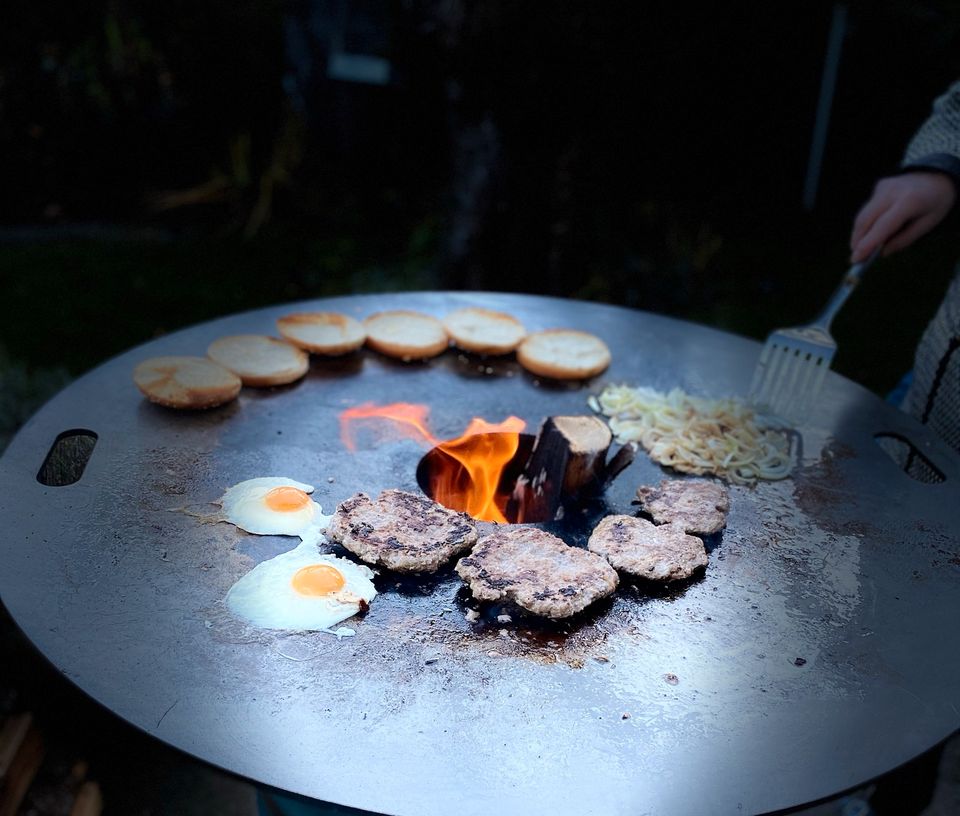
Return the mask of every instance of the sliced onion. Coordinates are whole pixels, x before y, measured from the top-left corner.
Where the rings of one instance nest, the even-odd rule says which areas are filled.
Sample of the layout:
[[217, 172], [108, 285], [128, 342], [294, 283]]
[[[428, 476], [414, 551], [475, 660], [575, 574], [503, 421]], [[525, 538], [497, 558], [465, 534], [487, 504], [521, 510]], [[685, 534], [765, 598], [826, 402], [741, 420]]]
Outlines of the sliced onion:
[[609, 426], [620, 443], [639, 442], [654, 460], [683, 472], [699, 475], [712, 474], [733, 483], [750, 484], [760, 479], [775, 480], [788, 477], [794, 464], [789, 438], [782, 428], [772, 428], [762, 423], [752, 410], [741, 401], [732, 398], [714, 399], [693, 397], [677, 387], [665, 394], [644, 386], [610, 385], [598, 396], [587, 399], [590, 407], [609, 418]]

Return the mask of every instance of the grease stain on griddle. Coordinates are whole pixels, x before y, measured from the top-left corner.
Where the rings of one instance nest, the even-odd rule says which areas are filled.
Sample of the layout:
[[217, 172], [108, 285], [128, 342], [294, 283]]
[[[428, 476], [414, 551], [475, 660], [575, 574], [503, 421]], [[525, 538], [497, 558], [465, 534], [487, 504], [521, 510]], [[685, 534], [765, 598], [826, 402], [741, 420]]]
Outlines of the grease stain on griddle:
[[218, 427], [228, 421], [242, 410], [242, 397], [218, 406], [200, 409], [179, 409], [171, 408], [157, 404], [145, 399], [141, 401], [137, 409], [144, 422], [148, 427], [155, 423], [184, 423], [183, 415], [188, 415], [190, 419], [190, 428], [192, 432], [201, 432], [205, 429]]
[[257, 387], [247, 388], [243, 393], [244, 398], [252, 402], [259, 402], [268, 400], [290, 394], [304, 385], [305, 376], [291, 383], [267, 387]]
[[920, 534], [919, 545], [933, 551], [936, 555], [931, 562], [931, 566], [935, 569], [940, 568], [943, 563], [956, 567], [960, 567], [960, 540], [935, 525], [921, 521], [917, 521], [913, 524], [915, 530]]
[[580, 380], [580, 379], [563, 380], [550, 378], [539, 375], [535, 375], [523, 369], [524, 378], [535, 386], [545, 391], [564, 392], [580, 391], [591, 386], [594, 378]]
[[[546, 665], [563, 664], [575, 669], [582, 668], [586, 661], [603, 653], [603, 646], [609, 635], [609, 614], [604, 614], [605, 610], [597, 610], [588, 621], [576, 621], [563, 623], [523, 620], [514, 608], [510, 612], [513, 623], [498, 623], [492, 609], [479, 609], [480, 618], [471, 624], [463, 614], [457, 615], [458, 626], [434, 632], [435, 642], [451, 648], [451, 654], [462, 660], [472, 660], [482, 656], [519, 658]], [[503, 606], [498, 611], [502, 614]]]
[[[512, 605], [477, 602], [450, 567], [435, 576], [398, 576], [392, 573], [378, 576], [377, 581], [383, 583], [384, 591], [371, 605], [371, 624], [377, 624], [379, 647], [442, 649], [448, 660], [471, 660], [481, 657], [519, 657], [546, 664], [565, 663], [572, 667], [579, 667], [599, 650], [616, 618], [611, 616], [612, 601], [600, 602], [573, 619], [556, 622], [539, 619]], [[436, 663], [433, 652], [426, 656]]]
[[832, 438], [823, 448], [817, 462], [797, 470], [793, 475], [794, 497], [798, 507], [816, 523], [821, 529], [844, 535], [869, 536], [876, 532], [876, 528], [866, 520], [850, 518], [842, 521], [839, 517], [845, 514], [856, 515], [860, 504], [860, 492], [849, 484], [844, 463], [857, 457], [853, 447]]
[[684, 596], [689, 589], [703, 582], [706, 576], [706, 569], [701, 569], [688, 578], [665, 583], [644, 579], [644, 577], [620, 574], [621, 582], [617, 592], [620, 596], [630, 599], [632, 603], [641, 605], [655, 599], [670, 602], [675, 602]]
[[[429, 597], [438, 594], [449, 594], [449, 589], [460, 584], [460, 580], [453, 570], [452, 561], [434, 573], [426, 573], [404, 574], [381, 569], [376, 569], [377, 574], [374, 579], [374, 585], [379, 593], [393, 593], [411, 598]], [[336, 545], [333, 552], [348, 558], [356, 559], [345, 550]]]
[[514, 377], [522, 370], [514, 354], [495, 356], [480, 355], [462, 351], [458, 351], [455, 355], [446, 355], [438, 361], [438, 365], [462, 379], [471, 380], [490, 378]]
[[[210, 459], [205, 453], [189, 449], [156, 447], [146, 451], [147, 470], [151, 478], [149, 485], [151, 489], [149, 498], [154, 499], [157, 494], [166, 497], [179, 497], [186, 494], [188, 486], [210, 475]], [[158, 506], [151, 506], [151, 509], [165, 509]], [[156, 501], [150, 501], [150, 505], [155, 505]]]
[[311, 361], [310, 368], [304, 379], [309, 380], [340, 380], [346, 377], [354, 376], [362, 372], [365, 360], [364, 356], [359, 350], [339, 356], [327, 357], [320, 355], [311, 355]]

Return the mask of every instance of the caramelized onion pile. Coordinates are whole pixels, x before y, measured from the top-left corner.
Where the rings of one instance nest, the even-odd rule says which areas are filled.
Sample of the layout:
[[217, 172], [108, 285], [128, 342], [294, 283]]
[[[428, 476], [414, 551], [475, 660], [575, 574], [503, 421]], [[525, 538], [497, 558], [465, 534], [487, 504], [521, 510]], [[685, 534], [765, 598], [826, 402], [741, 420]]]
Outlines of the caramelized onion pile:
[[759, 480], [774, 480], [787, 478], [793, 467], [790, 439], [784, 428], [762, 424], [752, 409], [739, 400], [693, 397], [677, 387], [665, 394], [651, 388], [610, 385], [597, 397], [591, 396], [588, 401], [591, 408], [609, 418], [610, 428], [620, 443], [636, 442], [642, 445], [654, 461], [682, 472], [699, 475], [711, 474], [734, 484], [752, 484]]

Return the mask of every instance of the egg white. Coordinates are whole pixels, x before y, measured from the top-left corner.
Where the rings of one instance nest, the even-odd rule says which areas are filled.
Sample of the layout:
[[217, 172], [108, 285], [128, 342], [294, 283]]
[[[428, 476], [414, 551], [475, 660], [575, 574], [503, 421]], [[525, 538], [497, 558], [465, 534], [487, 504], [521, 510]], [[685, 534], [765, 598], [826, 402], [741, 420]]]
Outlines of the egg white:
[[[226, 604], [234, 614], [259, 628], [299, 631], [325, 630], [357, 613], [361, 607], [361, 600], [368, 604], [377, 594], [371, 579], [374, 574], [369, 568], [340, 557], [319, 553], [315, 542], [308, 539], [292, 550], [261, 563], [235, 583], [226, 596]], [[317, 564], [326, 564], [338, 570], [345, 579], [344, 587], [327, 596], [303, 595], [293, 589], [292, 578], [301, 568]]]
[[265, 502], [266, 495], [272, 490], [279, 487], [294, 487], [308, 494], [313, 492], [313, 486], [282, 477], [260, 477], [241, 482], [229, 488], [218, 502], [221, 506], [220, 520], [228, 522], [248, 532], [263, 535], [295, 535], [303, 537], [310, 529], [322, 529], [329, 517], [323, 516], [321, 505], [311, 500], [305, 507], [291, 511], [279, 511], [271, 509]]

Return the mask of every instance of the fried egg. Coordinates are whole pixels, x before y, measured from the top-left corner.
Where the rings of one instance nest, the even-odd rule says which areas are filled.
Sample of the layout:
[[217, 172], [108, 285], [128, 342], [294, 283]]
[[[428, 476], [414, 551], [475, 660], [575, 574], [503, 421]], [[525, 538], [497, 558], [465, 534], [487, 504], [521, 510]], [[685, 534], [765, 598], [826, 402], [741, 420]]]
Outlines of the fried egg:
[[226, 596], [226, 604], [234, 614], [259, 628], [299, 631], [325, 630], [365, 609], [377, 593], [371, 580], [374, 573], [368, 568], [337, 556], [319, 554], [315, 542], [305, 541], [294, 549], [261, 563], [235, 583]]
[[222, 508], [219, 519], [230, 523], [248, 532], [263, 535], [297, 535], [303, 537], [310, 528], [322, 527], [327, 517], [322, 515], [320, 506], [307, 495], [313, 492], [313, 486], [282, 477], [260, 477], [241, 482], [229, 488], [218, 502]]

